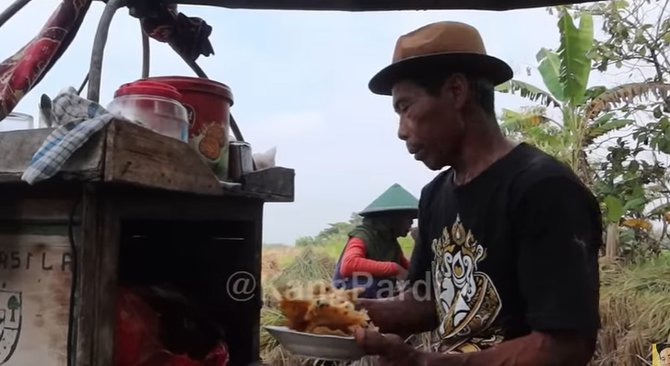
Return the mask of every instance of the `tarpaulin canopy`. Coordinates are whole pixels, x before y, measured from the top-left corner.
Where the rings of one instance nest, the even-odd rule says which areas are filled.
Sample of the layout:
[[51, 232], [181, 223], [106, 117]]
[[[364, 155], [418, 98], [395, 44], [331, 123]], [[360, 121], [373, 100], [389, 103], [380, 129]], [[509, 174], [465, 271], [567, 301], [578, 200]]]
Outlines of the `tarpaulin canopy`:
[[170, 3], [216, 6], [230, 8], [253, 9], [302, 10], [316, 10], [363, 11], [418, 10], [445, 10], [449, 9], [474, 10], [494, 10], [498, 11], [527, 8], [545, 7], [568, 4], [585, 3], [584, 0], [571, 1], [561, 0], [166, 0]]

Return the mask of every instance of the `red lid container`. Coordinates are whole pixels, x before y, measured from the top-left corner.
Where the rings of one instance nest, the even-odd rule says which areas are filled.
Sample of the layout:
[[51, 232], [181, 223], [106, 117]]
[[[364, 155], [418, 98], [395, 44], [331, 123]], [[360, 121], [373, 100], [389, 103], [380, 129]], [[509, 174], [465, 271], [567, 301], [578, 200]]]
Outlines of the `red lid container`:
[[182, 96], [178, 89], [168, 84], [164, 83], [146, 80], [141, 80], [124, 84], [115, 91], [114, 98], [127, 95], [145, 95], [158, 96], [172, 99], [181, 102]]
[[210, 79], [179, 76], [164, 76], [160, 77], [152, 77], [146, 80], [169, 85], [177, 89], [181, 96], [181, 101], [188, 113], [189, 127], [189, 140], [192, 146], [220, 179], [227, 179], [228, 169], [228, 152], [230, 113], [230, 108], [233, 104], [233, 96], [230, 88], [226, 85]]

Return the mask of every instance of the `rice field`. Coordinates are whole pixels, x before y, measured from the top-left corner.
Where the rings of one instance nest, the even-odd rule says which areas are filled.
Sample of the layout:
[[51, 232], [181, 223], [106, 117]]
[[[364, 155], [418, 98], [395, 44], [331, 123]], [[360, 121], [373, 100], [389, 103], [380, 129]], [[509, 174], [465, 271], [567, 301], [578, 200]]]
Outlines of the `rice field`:
[[[596, 354], [590, 366], [631, 366], [644, 365], [649, 358], [651, 343], [670, 341], [670, 253], [664, 253], [660, 258], [633, 266], [625, 266], [615, 263], [601, 262], [601, 316], [603, 325], [599, 338]], [[334, 243], [326, 246], [298, 248], [287, 246], [276, 246], [264, 248], [262, 280], [265, 292], [264, 299], [265, 303], [261, 316], [261, 325], [282, 324], [283, 320], [282, 313], [278, 311], [272, 289], [280, 288], [289, 281], [298, 279], [304, 281], [323, 279], [330, 279], [343, 244]], [[327, 363], [320, 361], [295, 357], [280, 347], [268, 333], [261, 328], [261, 353], [265, 364], [276, 366], [364, 366], [373, 364], [371, 359], [366, 359], [353, 363]], [[431, 334], [418, 335], [418, 348], [431, 340]], [[412, 247], [403, 242], [403, 248], [408, 257]]]

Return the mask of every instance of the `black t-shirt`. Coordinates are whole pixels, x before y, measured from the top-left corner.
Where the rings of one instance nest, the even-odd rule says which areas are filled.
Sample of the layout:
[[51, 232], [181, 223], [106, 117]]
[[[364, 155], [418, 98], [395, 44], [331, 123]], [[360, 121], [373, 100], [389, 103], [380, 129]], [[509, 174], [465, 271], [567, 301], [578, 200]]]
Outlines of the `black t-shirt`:
[[483, 349], [500, 342], [527, 334], [532, 330], [573, 330], [594, 337], [600, 325], [598, 308], [599, 296], [598, 250], [602, 243], [602, 225], [599, 205], [591, 193], [568, 167], [532, 146], [522, 143], [467, 184], [458, 186], [453, 183], [453, 170], [444, 171], [422, 190], [419, 207], [419, 239], [412, 256], [409, 280], [416, 285], [428, 280], [433, 290], [440, 322], [437, 330], [442, 338], [441, 350], [469, 351]]

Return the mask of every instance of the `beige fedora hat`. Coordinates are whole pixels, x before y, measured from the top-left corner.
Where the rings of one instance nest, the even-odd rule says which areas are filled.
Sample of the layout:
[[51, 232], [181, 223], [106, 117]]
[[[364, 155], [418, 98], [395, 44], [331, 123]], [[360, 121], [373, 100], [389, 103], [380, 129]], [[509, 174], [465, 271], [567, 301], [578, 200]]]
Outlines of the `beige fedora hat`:
[[487, 54], [483, 41], [477, 29], [464, 23], [449, 21], [444, 21], [426, 25], [402, 36], [397, 40], [391, 64], [380, 71], [369, 81], [369, 88], [374, 93], [384, 95], [391, 95], [391, 90], [394, 84], [402, 78], [422, 75], [437, 70], [459, 72], [464, 72], [487, 78], [496, 86], [512, 79], [513, 72], [509, 65], [503, 61]]

